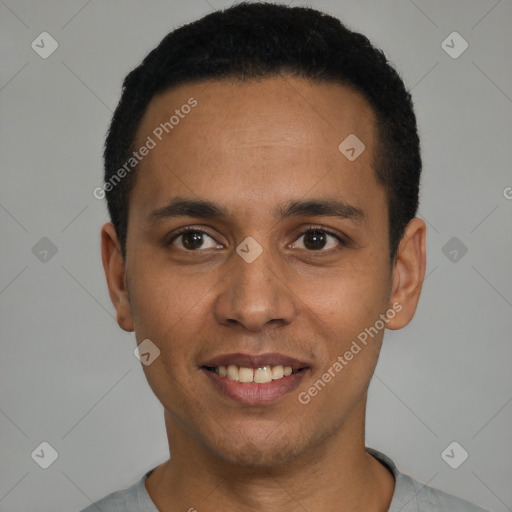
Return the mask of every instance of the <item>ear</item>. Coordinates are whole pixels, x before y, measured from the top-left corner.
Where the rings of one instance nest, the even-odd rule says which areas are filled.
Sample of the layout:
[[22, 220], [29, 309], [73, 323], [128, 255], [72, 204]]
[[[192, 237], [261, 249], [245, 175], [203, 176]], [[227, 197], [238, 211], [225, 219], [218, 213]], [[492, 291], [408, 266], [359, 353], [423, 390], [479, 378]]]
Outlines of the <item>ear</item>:
[[125, 274], [125, 263], [122, 255], [121, 248], [113, 223], [107, 223], [102, 227], [101, 234], [101, 250], [102, 260], [109, 292], [111, 300], [116, 310], [116, 318], [119, 325], [122, 329], [128, 332], [134, 331], [133, 322], [126, 283]]
[[[404, 235], [400, 243], [392, 273], [392, 286], [389, 307], [395, 304], [397, 313], [394, 317], [386, 322], [386, 328], [394, 330], [401, 329], [411, 321], [415, 313], [420, 296], [424, 279], [426, 267], [426, 224], [421, 218], [413, 218], [406, 227]], [[400, 310], [396, 303], [402, 306]]]

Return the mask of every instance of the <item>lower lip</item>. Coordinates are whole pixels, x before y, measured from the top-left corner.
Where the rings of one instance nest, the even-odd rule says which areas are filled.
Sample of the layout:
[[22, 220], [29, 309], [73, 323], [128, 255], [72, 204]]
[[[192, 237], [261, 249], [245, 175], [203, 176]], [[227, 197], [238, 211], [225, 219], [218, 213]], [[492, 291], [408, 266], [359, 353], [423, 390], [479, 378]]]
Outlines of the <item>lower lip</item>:
[[308, 371], [307, 369], [301, 371], [267, 383], [243, 383], [219, 376], [217, 373], [201, 368], [201, 370], [221, 393], [238, 402], [249, 405], [257, 405], [270, 403], [276, 401], [296, 389]]

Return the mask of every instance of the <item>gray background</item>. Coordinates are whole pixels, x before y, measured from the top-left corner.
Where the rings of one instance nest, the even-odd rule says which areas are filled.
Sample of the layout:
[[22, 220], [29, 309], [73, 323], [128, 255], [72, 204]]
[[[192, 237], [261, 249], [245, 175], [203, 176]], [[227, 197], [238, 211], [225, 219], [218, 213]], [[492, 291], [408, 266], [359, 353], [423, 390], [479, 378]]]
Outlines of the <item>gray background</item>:
[[[76, 511], [114, 490], [127, 487], [168, 456], [162, 409], [150, 390], [134, 352], [135, 337], [120, 330], [114, 320], [100, 261], [99, 229], [108, 219], [104, 203], [94, 198], [91, 191], [102, 182], [102, 146], [108, 123], [118, 100], [122, 79], [169, 30], [230, 3], [224, 0], [164, 1], [42, 1], [0, 0], [1, 76], [0, 115], [1, 189], [0, 299], [2, 335], [0, 379], [0, 512]], [[512, 94], [512, 4], [510, 0], [436, 1], [322, 1], [311, 4], [337, 16], [381, 47], [401, 73], [414, 96], [423, 147], [424, 169], [420, 214], [428, 224], [428, 262], [426, 282], [415, 320], [401, 331], [388, 331], [370, 394], [366, 443], [390, 455], [403, 472], [497, 512], [512, 510], [512, 391], [511, 364], [512, 299], [511, 174]], [[42, 59], [30, 46], [43, 30], [49, 32], [60, 46], [48, 59]], [[42, 441], [52, 444], [59, 456], [48, 469], [42, 469], [30, 456]], [[440, 454], [454, 440], [470, 454], [458, 469], [450, 468]], [[469, 43], [469, 48], [455, 60], [440, 45], [455, 30]], [[45, 236], [58, 248], [44, 256], [45, 241], [31, 250]], [[457, 262], [451, 245], [442, 250], [452, 237], [458, 237]], [[462, 243], [468, 252], [460, 258]]]

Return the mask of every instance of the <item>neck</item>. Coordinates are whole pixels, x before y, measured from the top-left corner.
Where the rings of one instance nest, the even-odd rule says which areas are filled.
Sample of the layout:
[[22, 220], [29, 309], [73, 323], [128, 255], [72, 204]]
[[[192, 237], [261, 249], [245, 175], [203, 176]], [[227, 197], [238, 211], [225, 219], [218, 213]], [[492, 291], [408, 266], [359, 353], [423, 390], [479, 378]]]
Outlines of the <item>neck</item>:
[[383, 512], [388, 510], [394, 490], [394, 477], [387, 468], [366, 452], [364, 440], [364, 413], [366, 404], [362, 404], [362, 411], [355, 411], [334, 436], [318, 443], [286, 463], [272, 466], [240, 466], [225, 461], [185, 432], [166, 414], [167, 437], [172, 441], [172, 458], [156, 468], [146, 481], [146, 489], [160, 512], [170, 512], [188, 510], [218, 510], [243, 512], [250, 511], [280, 512], [300, 508], [313, 512], [374, 511]]

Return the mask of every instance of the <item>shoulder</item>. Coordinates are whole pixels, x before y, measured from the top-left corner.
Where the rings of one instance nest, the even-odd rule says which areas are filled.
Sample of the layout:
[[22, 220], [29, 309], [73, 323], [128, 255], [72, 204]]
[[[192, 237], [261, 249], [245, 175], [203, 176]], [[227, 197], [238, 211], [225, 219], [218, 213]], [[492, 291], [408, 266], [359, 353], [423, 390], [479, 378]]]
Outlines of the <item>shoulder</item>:
[[97, 512], [99, 509], [103, 512], [122, 512], [120, 511], [130, 512], [135, 510], [131, 504], [133, 501], [133, 493], [130, 488], [113, 492], [101, 499], [79, 512]]
[[140, 480], [129, 487], [125, 489], [116, 491], [111, 493], [79, 512], [98, 512], [99, 509], [103, 512], [159, 512], [145, 488], [145, 480], [153, 470], [146, 473]]
[[422, 483], [408, 475], [401, 473], [397, 468], [395, 464], [389, 457], [374, 449], [367, 447], [366, 451], [375, 457], [393, 473], [395, 480], [395, 488], [391, 503], [388, 512], [488, 512], [488, 511], [468, 501]]
[[427, 485], [421, 483], [413, 478], [407, 476], [413, 486], [419, 512], [444, 512], [448, 510], [451, 512], [489, 512], [484, 509], [466, 500]]

